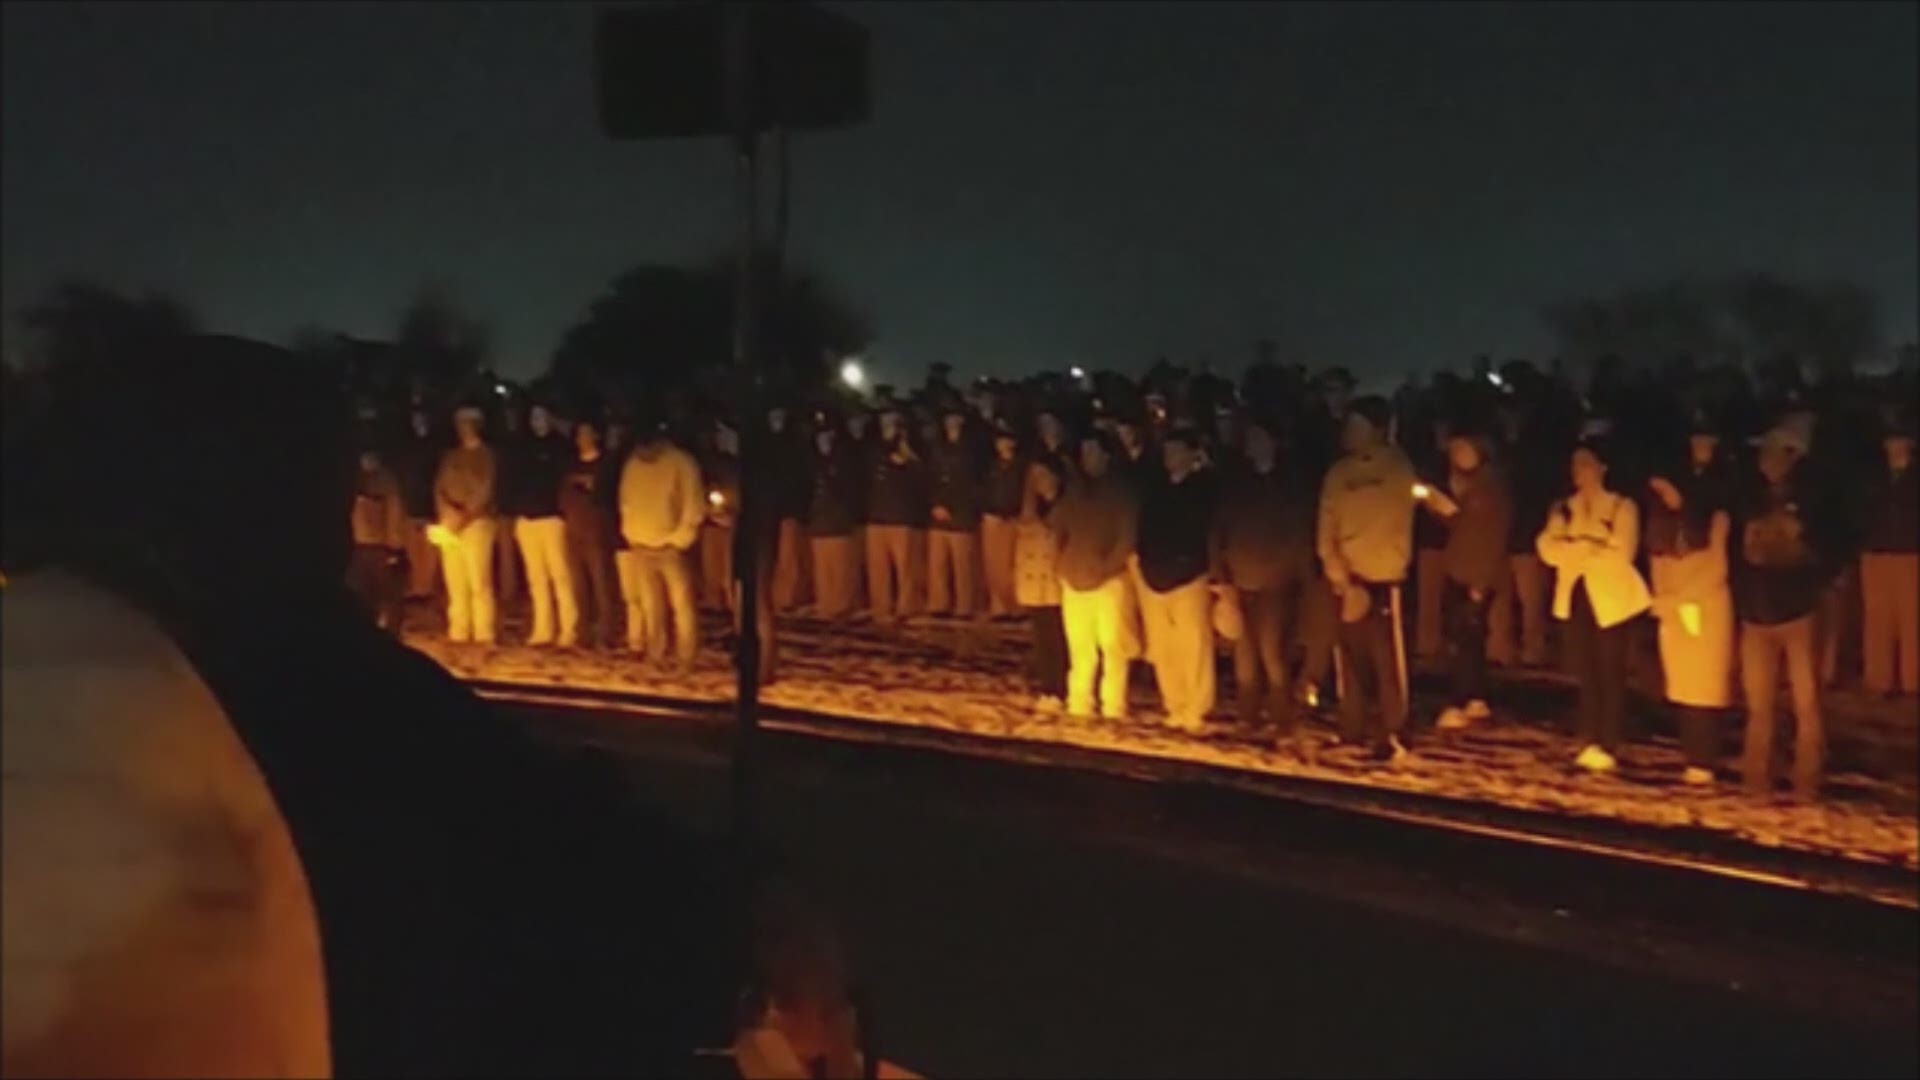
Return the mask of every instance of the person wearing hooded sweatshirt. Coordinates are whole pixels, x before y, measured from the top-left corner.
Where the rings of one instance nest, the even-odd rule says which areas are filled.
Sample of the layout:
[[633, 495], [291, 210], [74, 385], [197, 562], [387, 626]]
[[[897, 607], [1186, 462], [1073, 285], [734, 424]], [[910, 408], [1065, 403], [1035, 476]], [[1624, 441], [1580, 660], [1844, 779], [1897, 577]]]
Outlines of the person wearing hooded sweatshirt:
[[1688, 460], [1684, 468], [1657, 470], [1647, 483], [1650, 491], [1644, 536], [1653, 592], [1652, 613], [1658, 621], [1658, 642], [1666, 699], [1674, 709], [1686, 763], [1682, 781], [1697, 786], [1711, 785], [1720, 758], [1718, 722], [1733, 700], [1734, 606], [1729, 574], [1730, 493], [1717, 459], [1719, 437], [1704, 417], [1696, 417], [1688, 442]]
[[1020, 607], [1016, 594], [1016, 552], [1028, 463], [1020, 456], [1018, 435], [1003, 421], [997, 423], [993, 435], [993, 454], [981, 481], [981, 546], [989, 614], [996, 619], [1014, 617]]
[[1874, 479], [1861, 560], [1864, 678], [1867, 689], [1883, 695], [1920, 693], [1920, 471], [1914, 468], [1915, 428], [1911, 414], [1895, 418], [1883, 435], [1884, 464]]
[[565, 526], [576, 586], [591, 600], [594, 624], [590, 634], [591, 648], [613, 648], [617, 589], [613, 557], [617, 524], [615, 460], [602, 447], [599, 423], [584, 417], [576, 422], [573, 434], [575, 453], [562, 482], [558, 504]]
[[1046, 517], [1054, 538], [1055, 564], [1061, 584], [1061, 611], [1069, 658], [1067, 711], [1073, 716], [1125, 720], [1129, 666], [1138, 649], [1133, 629], [1126, 620], [1130, 562], [1135, 552], [1139, 513], [1138, 501], [1132, 486], [1111, 470], [1120, 450], [1110, 436], [1094, 432], [1080, 441], [1080, 472], [1070, 477], [1064, 493]]
[[1139, 600], [1155, 675], [1171, 727], [1191, 732], [1200, 731], [1216, 700], [1214, 633], [1212, 619], [1212, 523], [1217, 489], [1196, 432], [1186, 427], [1169, 432], [1162, 444], [1166, 481], [1149, 486], [1142, 495], [1137, 539], [1140, 576], [1144, 586]]
[[559, 492], [574, 455], [566, 439], [556, 432], [550, 412], [544, 405], [534, 405], [528, 416], [528, 430], [517, 455], [518, 516], [514, 520], [515, 540], [524, 561], [534, 620], [527, 644], [536, 647], [555, 645], [571, 649], [577, 644], [580, 616], [567, 543], [566, 525], [559, 508]]
[[1312, 493], [1296, 467], [1283, 467], [1271, 420], [1251, 415], [1241, 426], [1242, 450], [1235, 465], [1226, 470], [1214, 523], [1218, 566], [1225, 586], [1234, 589], [1243, 615], [1243, 631], [1234, 648], [1234, 665], [1239, 724], [1253, 730], [1265, 722], [1277, 728], [1282, 737], [1291, 733], [1295, 715], [1287, 668], [1289, 616], [1312, 583], [1314, 512]]
[[457, 445], [443, 456], [434, 484], [436, 513], [443, 536], [441, 558], [448, 598], [448, 639], [454, 643], [494, 644], [497, 632], [497, 611], [493, 575], [497, 527], [495, 495], [497, 472], [495, 455], [482, 439], [483, 412], [477, 407], [465, 406], [457, 410], [454, 417]]
[[1804, 431], [1783, 424], [1762, 436], [1758, 453], [1758, 479], [1742, 503], [1737, 519], [1733, 576], [1736, 611], [1740, 620], [1740, 671], [1748, 709], [1744, 743], [1743, 778], [1750, 794], [1764, 797], [1773, 791], [1772, 751], [1775, 728], [1774, 705], [1783, 660], [1791, 688], [1796, 731], [1794, 786], [1797, 797], [1807, 801], [1817, 797], [1822, 779], [1824, 743], [1815, 626], [1822, 595], [1835, 573], [1831, 532], [1797, 470], [1809, 447]]
[[708, 506], [697, 462], [692, 455], [670, 443], [658, 422], [636, 424], [635, 444], [621, 471], [618, 494], [622, 536], [628, 546], [615, 557], [627, 609], [628, 649], [655, 663], [665, 663], [669, 652], [669, 623], [672, 628], [672, 651], [681, 671], [690, 671], [698, 648], [697, 619], [689, 552], [697, 540]]
[[974, 442], [969, 435], [965, 410], [958, 398], [951, 398], [941, 411], [939, 436], [928, 456], [930, 521], [927, 537], [927, 613], [935, 615], [953, 614], [965, 619], [972, 614], [978, 586], [980, 507], [980, 465]]
[[1650, 592], [1635, 566], [1639, 542], [1639, 513], [1634, 500], [1607, 487], [1608, 454], [1605, 442], [1596, 434], [1582, 441], [1571, 454], [1572, 493], [1552, 505], [1535, 545], [1542, 561], [1555, 570], [1553, 615], [1565, 624], [1569, 667], [1579, 686], [1579, 730], [1584, 742], [1575, 764], [1593, 773], [1611, 772], [1624, 726], [1628, 623], [1650, 606]]
[[[1328, 585], [1339, 602], [1338, 652], [1344, 663], [1340, 708], [1343, 741], [1370, 740], [1375, 758], [1399, 760], [1408, 753], [1400, 737], [1406, 718], [1407, 678], [1400, 591], [1412, 556], [1415, 472], [1404, 454], [1387, 440], [1390, 412], [1387, 401], [1370, 395], [1351, 402], [1342, 433], [1346, 454], [1329, 469], [1322, 487], [1316, 533], [1316, 547]], [[1379, 704], [1370, 710], [1369, 697]]]
[[1443, 730], [1459, 729], [1492, 716], [1487, 701], [1487, 651], [1490, 606], [1507, 571], [1507, 543], [1514, 511], [1511, 491], [1505, 471], [1494, 458], [1490, 441], [1472, 432], [1454, 431], [1445, 442], [1449, 473], [1446, 491], [1428, 491], [1422, 499], [1423, 506], [1447, 525], [1441, 567], [1446, 583], [1441, 599], [1453, 658], [1453, 704], [1440, 714], [1436, 726]]
[[850, 614], [858, 591], [860, 560], [855, 540], [859, 525], [859, 502], [856, 489], [862, 477], [858, 466], [857, 449], [842, 444], [840, 427], [830, 421], [819, 424], [812, 437], [814, 455], [807, 525], [814, 577], [814, 591], [817, 616], [827, 620], [842, 620]]
[[887, 625], [915, 612], [918, 600], [914, 588], [917, 558], [913, 553], [916, 548], [924, 550], [926, 511], [926, 464], [915, 449], [900, 410], [890, 406], [881, 412], [870, 462], [866, 526], [866, 561], [869, 596], [874, 622]]

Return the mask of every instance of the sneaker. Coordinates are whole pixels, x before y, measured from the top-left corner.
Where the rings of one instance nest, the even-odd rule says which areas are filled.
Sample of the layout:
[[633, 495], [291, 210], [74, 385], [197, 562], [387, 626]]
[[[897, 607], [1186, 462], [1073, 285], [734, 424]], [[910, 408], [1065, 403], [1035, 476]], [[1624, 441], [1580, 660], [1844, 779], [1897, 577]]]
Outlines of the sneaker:
[[1388, 736], [1387, 738], [1374, 744], [1370, 749], [1369, 755], [1372, 760], [1397, 765], [1405, 763], [1412, 755], [1398, 736]]
[[1471, 721], [1467, 712], [1457, 707], [1449, 707], [1440, 714], [1436, 721], [1435, 726], [1437, 730], [1446, 731], [1455, 731], [1462, 730], [1470, 726]]
[[1492, 716], [1492, 712], [1487, 702], [1482, 699], [1473, 699], [1468, 702], [1462, 710], [1469, 721], [1478, 722], [1489, 720]]
[[1711, 770], [1695, 766], [1688, 766], [1682, 774], [1682, 780], [1685, 785], [1696, 787], [1705, 787], [1712, 786], [1715, 782], [1715, 776]]
[[1574, 760], [1577, 766], [1590, 772], [1598, 774], [1612, 772], [1618, 766], [1614, 757], [1596, 744], [1588, 744]]
[[1053, 695], [1041, 695], [1036, 698], [1034, 705], [1034, 710], [1043, 715], [1053, 716], [1063, 714], [1065, 706], [1062, 699]]

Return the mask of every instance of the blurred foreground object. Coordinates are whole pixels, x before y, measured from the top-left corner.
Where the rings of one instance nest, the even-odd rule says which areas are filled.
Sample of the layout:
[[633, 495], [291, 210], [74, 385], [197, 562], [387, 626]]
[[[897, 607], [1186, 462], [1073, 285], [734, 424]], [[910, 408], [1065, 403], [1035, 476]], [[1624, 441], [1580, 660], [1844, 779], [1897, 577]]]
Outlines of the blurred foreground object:
[[324, 976], [317, 924], [306, 878], [285, 823], [257, 767], [208, 688], [153, 620], [93, 585], [63, 572], [45, 571], [14, 578], [4, 592], [3, 670], [4, 931], [0, 954], [5, 1026], [0, 1029], [0, 1072], [7, 1076], [313, 1077], [331, 1074]]

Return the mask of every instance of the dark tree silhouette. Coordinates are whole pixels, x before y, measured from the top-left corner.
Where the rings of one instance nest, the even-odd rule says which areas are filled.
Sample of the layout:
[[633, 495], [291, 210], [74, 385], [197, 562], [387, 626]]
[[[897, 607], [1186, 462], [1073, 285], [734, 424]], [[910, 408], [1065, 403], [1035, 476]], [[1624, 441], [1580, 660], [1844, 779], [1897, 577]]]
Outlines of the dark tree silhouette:
[[[716, 392], [731, 365], [735, 295], [733, 260], [725, 257], [690, 267], [649, 264], [622, 273], [564, 336], [551, 361], [550, 374], [562, 385], [613, 399], [641, 393]], [[829, 358], [864, 348], [871, 336], [867, 320], [819, 275], [803, 270], [786, 269], [775, 285], [771, 268], [761, 286], [764, 319], [762, 352], [768, 371], [777, 383], [806, 389], [821, 386], [829, 376]]]
[[491, 352], [490, 331], [484, 323], [462, 308], [446, 288], [436, 285], [423, 286], [399, 316], [394, 341], [395, 354], [408, 376], [443, 394], [474, 381], [477, 374], [483, 370]]
[[1682, 360], [1743, 360], [1763, 364], [1812, 360], [1829, 378], [1846, 376], [1853, 366], [1880, 346], [1877, 304], [1869, 291], [1849, 282], [1808, 284], [1761, 273], [1747, 273], [1716, 281], [1686, 280], [1627, 290], [1609, 297], [1576, 299], [1549, 305], [1540, 312], [1567, 358], [1590, 365], [1610, 356], [1631, 367], [1658, 369]]
[[56, 284], [46, 297], [22, 309], [17, 315], [26, 343], [26, 367], [44, 369], [56, 377], [101, 378], [128, 364], [138, 363], [157, 346], [198, 332], [198, 319], [185, 304], [159, 291], [150, 291], [136, 298], [98, 283], [75, 279]]

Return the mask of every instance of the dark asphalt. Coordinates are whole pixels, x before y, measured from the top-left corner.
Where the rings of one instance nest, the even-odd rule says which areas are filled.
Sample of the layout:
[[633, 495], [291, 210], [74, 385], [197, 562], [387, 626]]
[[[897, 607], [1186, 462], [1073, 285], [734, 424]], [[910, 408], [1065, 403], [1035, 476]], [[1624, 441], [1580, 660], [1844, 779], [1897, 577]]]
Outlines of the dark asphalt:
[[[1665, 869], [1630, 866], [1292, 807], [1253, 795], [786, 736], [767, 736], [767, 831], [842, 919], [872, 998], [884, 1054], [935, 1076], [1456, 1075], [1916, 1075], [1920, 1041], [1913, 1028], [1920, 922], [1912, 912]], [[662, 805], [699, 827], [715, 827], [726, 799], [726, 733], [711, 726], [516, 710], [561, 746], [591, 745], [621, 758], [638, 797]]]

